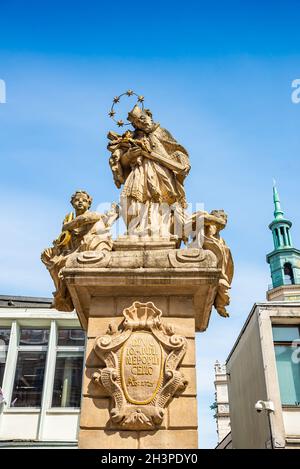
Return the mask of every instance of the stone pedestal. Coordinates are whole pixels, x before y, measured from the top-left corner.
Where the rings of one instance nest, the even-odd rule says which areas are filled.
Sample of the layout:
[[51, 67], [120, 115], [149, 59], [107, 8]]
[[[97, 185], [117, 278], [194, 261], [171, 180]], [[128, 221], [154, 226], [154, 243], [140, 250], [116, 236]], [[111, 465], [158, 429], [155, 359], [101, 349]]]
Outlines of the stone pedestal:
[[199, 249], [177, 249], [167, 246], [148, 246], [143, 244], [126, 249], [124, 242], [116, 243], [112, 252], [90, 252], [78, 253], [69, 259], [63, 273], [80, 321], [87, 334], [86, 356], [79, 438], [79, 448], [198, 448], [195, 352], [195, 331], [204, 331], [207, 327], [220, 276], [217, 258], [211, 251]]

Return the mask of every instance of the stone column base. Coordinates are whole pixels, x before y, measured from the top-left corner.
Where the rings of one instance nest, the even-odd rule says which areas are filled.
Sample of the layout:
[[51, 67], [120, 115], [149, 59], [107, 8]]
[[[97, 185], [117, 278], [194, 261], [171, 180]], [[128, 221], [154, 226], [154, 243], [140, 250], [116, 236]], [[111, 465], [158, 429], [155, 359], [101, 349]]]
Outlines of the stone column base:
[[79, 440], [79, 448], [175, 448], [198, 448], [195, 352], [195, 330], [202, 331], [207, 327], [213, 302], [216, 294], [220, 272], [211, 252], [198, 250], [185, 250], [184, 254], [173, 249], [169, 251], [136, 251], [126, 252], [118, 251], [107, 254], [108, 258], [96, 254], [82, 253], [68, 263], [64, 271], [64, 277], [82, 325], [87, 331], [86, 360], [83, 385]]

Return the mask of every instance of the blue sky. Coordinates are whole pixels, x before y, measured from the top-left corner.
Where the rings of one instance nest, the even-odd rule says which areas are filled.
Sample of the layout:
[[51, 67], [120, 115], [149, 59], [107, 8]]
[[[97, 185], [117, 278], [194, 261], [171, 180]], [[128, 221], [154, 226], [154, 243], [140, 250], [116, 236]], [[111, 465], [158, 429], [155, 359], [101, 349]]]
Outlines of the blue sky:
[[232, 250], [236, 268], [232, 291], [231, 318], [226, 320], [213, 313], [209, 330], [197, 338], [198, 350], [199, 429], [201, 447], [214, 447], [216, 440], [215, 423], [209, 405], [214, 401], [213, 364], [216, 359], [225, 360], [253, 303], [264, 299], [270, 278], [265, 256], [272, 248], [272, 238], [267, 226], [272, 219], [272, 177], [277, 180], [285, 213], [294, 223], [292, 234], [295, 246], [300, 248], [300, 226], [298, 196], [300, 160], [300, 106], [291, 101], [291, 82], [300, 76], [300, 57], [299, 3], [295, 1], [233, 1], [208, 3], [201, 1], [140, 3], [81, 1], [48, 2], [0, 0], [0, 78], [6, 81], [7, 103], [0, 106], [1, 198], [2, 202], [0, 263], [0, 292], [6, 294], [50, 296], [53, 289], [49, 276], [39, 259], [40, 252], [57, 236], [64, 216], [69, 210], [69, 198], [76, 188], [84, 188], [94, 196], [94, 205], [118, 199], [118, 190], [113, 186], [106, 147], [106, 132], [115, 127], [107, 115], [113, 97], [130, 88], [143, 95], [155, 118], [189, 150], [192, 168], [186, 183], [187, 197], [191, 203], [203, 202], [207, 210], [222, 208], [230, 215], [224, 237]]

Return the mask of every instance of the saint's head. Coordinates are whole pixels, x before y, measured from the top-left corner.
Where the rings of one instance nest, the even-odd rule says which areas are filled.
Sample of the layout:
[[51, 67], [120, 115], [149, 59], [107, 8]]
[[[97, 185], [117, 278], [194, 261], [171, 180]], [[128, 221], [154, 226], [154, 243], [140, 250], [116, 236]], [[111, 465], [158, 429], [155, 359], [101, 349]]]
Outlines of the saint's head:
[[135, 105], [133, 109], [128, 113], [128, 121], [130, 121], [135, 129], [141, 130], [145, 132], [145, 133], [149, 133], [153, 130], [154, 124], [151, 111], [147, 109], [143, 110], [137, 105]]
[[82, 190], [77, 190], [72, 196], [70, 201], [75, 210], [77, 216], [78, 215], [82, 214], [85, 212], [89, 209], [92, 203], [92, 198], [87, 192]]

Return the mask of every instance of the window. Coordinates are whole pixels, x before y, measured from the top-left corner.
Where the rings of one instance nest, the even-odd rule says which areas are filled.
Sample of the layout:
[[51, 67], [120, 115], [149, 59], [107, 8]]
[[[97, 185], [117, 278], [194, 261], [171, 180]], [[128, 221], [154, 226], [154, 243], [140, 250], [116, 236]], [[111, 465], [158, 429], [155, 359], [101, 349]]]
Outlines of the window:
[[28, 351], [19, 351], [15, 377], [14, 386], [11, 404], [12, 407], [40, 407], [43, 388], [44, 377], [44, 373], [46, 362], [46, 351], [37, 352], [39, 351], [32, 352]]
[[57, 311], [19, 308], [15, 313], [15, 318], [10, 310], [0, 314], [0, 439], [8, 440], [12, 438], [43, 441], [62, 440], [75, 441], [77, 432], [80, 413], [80, 406], [85, 346], [85, 332], [80, 329], [80, 325], [75, 313], [63, 313], [58, 315]]
[[11, 402], [11, 407], [35, 407], [39, 408], [41, 405], [47, 352], [49, 336], [49, 329], [21, 328], [19, 341], [17, 362]]
[[287, 284], [294, 284], [294, 278], [293, 269], [291, 263], [285, 263], [284, 266], [284, 283]]
[[83, 362], [85, 338], [84, 333], [81, 329], [59, 329], [58, 333], [56, 363], [54, 381], [52, 399], [52, 407], [72, 407], [76, 408], [80, 407]]
[[0, 328], [0, 389], [2, 386], [3, 380], [6, 361], [8, 347], [9, 343], [10, 335], [10, 327], [5, 328], [1, 327]]
[[19, 345], [35, 345], [46, 346], [48, 345], [50, 329], [37, 329], [25, 328], [21, 328], [20, 333], [20, 338]]
[[281, 246], [280, 245], [280, 241], [278, 229], [275, 229], [275, 234], [277, 243], [277, 247]]
[[85, 337], [84, 332], [80, 329], [59, 329], [58, 332], [58, 340], [57, 345], [60, 346], [84, 346], [85, 344]]
[[282, 405], [287, 405], [300, 406], [300, 326], [273, 326], [273, 333], [276, 361]]
[[280, 227], [280, 232], [282, 237], [283, 243], [284, 244], [286, 244], [285, 232], [284, 227]]

